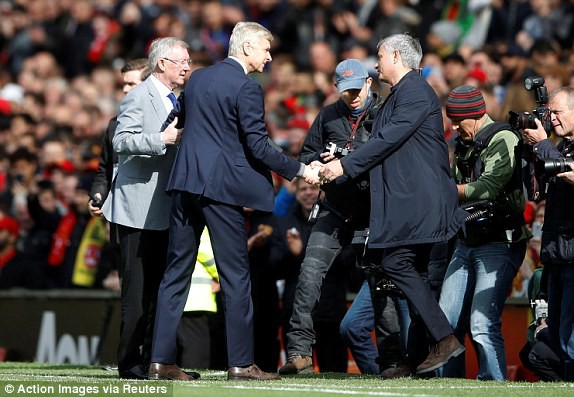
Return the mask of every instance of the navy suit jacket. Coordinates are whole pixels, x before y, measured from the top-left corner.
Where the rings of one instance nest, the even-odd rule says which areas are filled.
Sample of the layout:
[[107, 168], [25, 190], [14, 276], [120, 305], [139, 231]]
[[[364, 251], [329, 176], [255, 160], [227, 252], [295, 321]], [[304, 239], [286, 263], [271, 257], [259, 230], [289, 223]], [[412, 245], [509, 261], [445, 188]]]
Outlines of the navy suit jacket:
[[241, 65], [233, 59], [228, 58], [221, 62], [212, 66], [194, 71], [186, 85], [183, 99], [170, 116], [185, 117], [186, 122], [177, 156], [173, 165], [167, 191], [177, 190], [202, 195], [219, 202], [266, 211], [272, 211], [274, 204], [274, 194], [270, 169], [288, 180], [293, 179], [299, 170], [301, 163], [280, 153], [270, 145], [264, 119], [264, 103], [262, 87], [245, 73]]
[[370, 169], [371, 206], [369, 248], [386, 248], [414, 244], [434, 243], [448, 240], [458, 231], [468, 213], [458, 208], [457, 188], [450, 171], [448, 149], [444, 136], [443, 121], [439, 99], [426, 80], [412, 70], [394, 86], [374, 121], [371, 139], [341, 160], [345, 173], [351, 177], [355, 177]]

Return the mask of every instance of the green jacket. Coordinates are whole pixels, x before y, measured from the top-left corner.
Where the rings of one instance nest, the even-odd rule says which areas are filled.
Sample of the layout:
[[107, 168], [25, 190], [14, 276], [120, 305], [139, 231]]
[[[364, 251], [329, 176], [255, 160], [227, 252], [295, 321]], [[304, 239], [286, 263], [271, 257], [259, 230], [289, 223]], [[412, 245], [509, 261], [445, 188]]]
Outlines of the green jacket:
[[[506, 186], [511, 183], [515, 167], [521, 167], [520, 158], [517, 159], [515, 150], [519, 143], [519, 138], [515, 133], [509, 130], [502, 130], [495, 134], [486, 147], [481, 151], [479, 156], [484, 166], [479, 178], [466, 184], [464, 188], [464, 201], [491, 200], [497, 202], [497, 207], [504, 208], [520, 219], [525, 208], [526, 200], [523, 191], [519, 186], [511, 190]], [[514, 241], [519, 241], [532, 236], [522, 221], [522, 232], [518, 238], [514, 238]], [[453, 172], [456, 180], [461, 180], [461, 174], [455, 158], [453, 162]], [[486, 121], [473, 139], [474, 141], [486, 127], [492, 124], [493, 120], [488, 115]], [[464, 154], [464, 159], [468, 159], [473, 153], [474, 148]]]

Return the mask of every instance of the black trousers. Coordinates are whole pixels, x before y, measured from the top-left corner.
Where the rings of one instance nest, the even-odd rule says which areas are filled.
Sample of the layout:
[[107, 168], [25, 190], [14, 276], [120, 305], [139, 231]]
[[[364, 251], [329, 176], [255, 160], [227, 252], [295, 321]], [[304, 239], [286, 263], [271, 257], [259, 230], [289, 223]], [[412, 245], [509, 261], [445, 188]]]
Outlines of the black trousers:
[[377, 250], [370, 254], [379, 255], [381, 268], [391, 280], [403, 293], [408, 303], [411, 320], [408, 336], [407, 351], [411, 364], [416, 366], [424, 360], [428, 354], [429, 345], [437, 342], [453, 333], [452, 327], [433, 296], [427, 282], [428, 265], [433, 244], [417, 244], [419, 245], [403, 246]]
[[178, 346], [177, 363], [181, 368], [204, 369], [211, 368], [211, 340], [210, 319], [215, 313], [203, 311], [191, 311], [183, 313], [177, 333], [177, 342]]
[[537, 341], [533, 345], [529, 343], [526, 344], [519, 353], [519, 356], [524, 366], [532, 371], [543, 381], [563, 381], [563, 365], [559, 357], [552, 348], [543, 341]]
[[149, 365], [151, 355], [151, 345], [158, 289], [165, 269], [168, 239], [168, 230], [159, 231], [139, 229], [118, 225], [118, 235], [120, 243], [122, 261], [119, 268], [119, 274], [121, 281], [121, 303], [120, 336], [118, 350], [118, 368], [120, 372], [128, 370], [137, 365]]

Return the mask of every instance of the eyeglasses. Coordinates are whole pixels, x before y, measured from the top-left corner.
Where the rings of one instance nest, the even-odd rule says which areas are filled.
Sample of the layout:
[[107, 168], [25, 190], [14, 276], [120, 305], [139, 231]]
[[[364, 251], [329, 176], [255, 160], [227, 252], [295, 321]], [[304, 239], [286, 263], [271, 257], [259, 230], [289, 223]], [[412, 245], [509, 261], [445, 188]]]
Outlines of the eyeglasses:
[[173, 60], [165, 57], [161, 58], [169, 61], [181, 67], [183, 67], [186, 65], [190, 66], [192, 64], [192, 60], [191, 59], [181, 60]]

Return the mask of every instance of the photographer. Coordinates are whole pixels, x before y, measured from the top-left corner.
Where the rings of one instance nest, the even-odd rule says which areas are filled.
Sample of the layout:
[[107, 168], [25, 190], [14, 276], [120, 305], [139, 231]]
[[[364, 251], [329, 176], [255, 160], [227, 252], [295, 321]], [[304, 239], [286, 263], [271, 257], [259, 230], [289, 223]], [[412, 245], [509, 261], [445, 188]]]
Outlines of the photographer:
[[547, 296], [547, 286], [546, 275], [543, 268], [538, 268], [533, 273], [528, 285], [528, 296], [531, 303], [533, 321], [528, 325], [527, 339], [526, 343], [519, 353], [520, 359], [524, 366], [530, 370], [543, 381], [562, 381], [562, 364], [560, 359], [556, 353], [556, 347], [551, 344], [548, 333], [548, 308], [546, 300]]
[[[311, 314], [319, 300], [321, 288], [325, 275], [342, 249], [351, 243], [354, 229], [358, 227], [365, 228], [368, 223], [369, 194], [368, 176], [340, 185], [333, 183], [322, 186], [321, 200], [317, 202], [309, 220], [315, 222], [309, 239], [297, 284], [287, 340], [287, 362], [278, 372], [283, 375], [304, 373], [313, 371], [312, 350], [315, 339]], [[340, 96], [336, 102], [325, 107], [319, 112], [310, 129], [301, 151], [300, 161], [308, 164], [314, 161], [326, 162], [345, 155], [369, 139], [373, 120], [378, 109], [379, 97], [371, 91], [372, 78], [368, 74], [366, 67], [359, 61], [354, 59], [348, 59], [339, 63], [336, 68], [336, 83]]]
[[[501, 327], [501, 316], [509, 289], [525, 255], [527, 239], [530, 235], [525, 225], [522, 213], [525, 207], [520, 169], [521, 147], [518, 133], [512, 131], [509, 123], [495, 122], [486, 114], [485, 101], [480, 91], [473, 86], [463, 85], [452, 90], [447, 98], [446, 112], [458, 134], [453, 169], [462, 208], [471, 213], [459, 235], [459, 240], [445, 276], [440, 297], [440, 305], [461, 343], [468, 329], [478, 350], [479, 364], [478, 380], [507, 380], [506, 354]], [[439, 372], [442, 377], [464, 377], [464, 355], [448, 362]]]
[[[535, 120], [537, 129], [524, 129], [524, 142], [532, 146], [532, 150], [538, 162], [543, 161], [544, 167], [536, 167], [537, 177], [541, 179], [546, 197], [546, 207], [541, 246], [541, 262], [544, 264], [548, 279], [548, 302], [549, 316], [552, 320], [549, 324], [551, 342], [561, 347], [561, 357], [564, 363], [564, 380], [574, 380], [574, 312], [572, 308], [574, 304], [574, 188], [569, 177], [572, 173], [569, 167], [574, 149], [574, 87], [562, 87], [552, 92], [547, 107], [551, 113], [551, 121], [555, 136], [563, 139], [557, 146], [549, 139], [547, 133], [538, 119]], [[558, 178], [556, 172], [562, 174]]]

